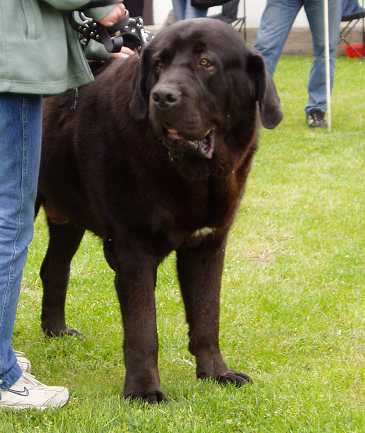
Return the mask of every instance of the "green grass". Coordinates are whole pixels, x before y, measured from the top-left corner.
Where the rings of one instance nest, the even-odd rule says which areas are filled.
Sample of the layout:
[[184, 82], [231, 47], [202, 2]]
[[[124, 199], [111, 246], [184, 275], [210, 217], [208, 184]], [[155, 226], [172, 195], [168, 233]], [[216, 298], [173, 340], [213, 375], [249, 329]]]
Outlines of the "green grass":
[[195, 381], [193, 360], [187, 349], [187, 331], [174, 268], [174, 257], [168, 258], [159, 271], [157, 296], [160, 348], [160, 365], [162, 388], [169, 398], [169, 403], [151, 407], [119, 399], [124, 370], [121, 352], [121, 331], [119, 311], [113, 287], [113, 275], [104, 262], [99, 240], [88, 235], [74, 260], [67, 309], [68, 324], [84, 333], [86, 340], [64, 338], [50, 341], [43, 338], [39, 326], [41, 291], [38, 269], [46, 248], [47, 234], [43, 218], [38, 219], [24, 279], [17, 320], [14, 345], [19, 350], [25, 351], [32, 361], [36, 375], [46, 383], [63, 384], [70, 387], [72, 395], [69, 405], [60, 411], [18, 413], [0, 412], [0, 433], [66, 432], [71, 433], [168, 433], [245, 433], [361, 433], [365, 431], [365, 296], [363, 288], [365, 281], [365, 151], [365, 64], [341, 58], [338, 62], [333, 103], [333, 132], [308, 130], [304, 122], [303, 108], [306, 100], [306, 84], [311, 58], [290, 57], [282, 60], [276, 77], [285, 115], [283, 123], [275, 131], [262, 131], [260, 145], [248, 183], [247, 190], [229, 239], [223, 282], [221, 325], [221, 345], [230, 366], [250, 374], [256, 384], [239, 389]]

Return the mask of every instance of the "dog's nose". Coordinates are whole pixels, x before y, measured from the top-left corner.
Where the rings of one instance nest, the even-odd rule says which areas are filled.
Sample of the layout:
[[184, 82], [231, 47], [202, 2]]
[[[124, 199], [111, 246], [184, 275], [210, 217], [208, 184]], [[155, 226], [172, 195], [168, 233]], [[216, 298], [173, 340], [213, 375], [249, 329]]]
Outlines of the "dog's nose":
[[156, 89], [152, 92], [152, 99], [155, 105], [157, 105], [161, 109], [169, 109], [177, 105], [180, 101], [180, 92], [176, 89], [172, 87], [164, 86], [165, 87], [160, 87]]

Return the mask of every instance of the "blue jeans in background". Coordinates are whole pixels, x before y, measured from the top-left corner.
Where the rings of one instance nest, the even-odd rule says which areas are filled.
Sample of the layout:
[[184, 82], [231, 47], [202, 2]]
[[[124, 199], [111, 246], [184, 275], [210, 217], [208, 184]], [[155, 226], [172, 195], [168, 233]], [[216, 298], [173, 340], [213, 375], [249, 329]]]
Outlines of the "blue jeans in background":
[[18, 299], [22, 274], [28, 247], [33, 235], [34, 205], [38, 178], [41, 142], [41, 96], [35, 95], [23, 95], [0, 93], [0, 389], [6, 389], [13, 385], [22, 374], [11, 346]]
[[358, 1], [359, 0], [343, 0], [342, 15], [343, 16], [350, 16], [353, 14], [360, 13], [358, 12], [363, 12], [364, 10], [360, 5]]
[[[268, 0], [260, 22], [255, 47], [263, 56], [269, 72], [273, 75], [289, 33], [296, 17], [301, 8], [303, 6], [309, 23], [313, 42], [313, 55], [314, 57], [308, 84], [308, 101], [305, 108], [306, 114], [313, 109], [317, 109], [324, 112], [326, 111], [326, 90], [325, 67], [324, 21], [323, 17], [323, 0]], [[342, 0], [329, 0], [330, 65], [331, 89], [333, 85], [336, 57], [336, 47], [339, 33], [342, 10]]]
[[207, 9], [193, 7], [191, 4], [190, 0], [173, 0], [173, 9], [175, 17], [177, 21], [185, 19], [197, 18], [206, 17], [207, 13]]

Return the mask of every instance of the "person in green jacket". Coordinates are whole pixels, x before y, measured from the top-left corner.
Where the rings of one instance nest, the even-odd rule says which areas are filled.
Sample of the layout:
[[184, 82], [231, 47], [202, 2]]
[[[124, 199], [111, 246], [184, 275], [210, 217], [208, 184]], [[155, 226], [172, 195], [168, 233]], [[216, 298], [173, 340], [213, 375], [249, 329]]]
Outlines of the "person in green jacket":
[[93, 78], [79, 42], [78, 36], [69, 24], [68, 13], [83, 6], [91, 7], [86, 14], [105, 26], [111, 26], [122, 20], [127, 12], [123, 4], [110, 1], [108, 6], [93, 8], [93, 2], [82, 0], [12, 0], [2, 2], [0, 10], [0, 407], [19, 409], [33, 408], [40, 409], [61, 407], [70, 399], [67, 388], [43, 385], [29, 373], [30, 363], [21, 352], [14, 352], [12, 348], [12, 338], [21, 279], [28, 247], [33, 235], [34, 204], [36, 193], [40, 158], [41, 138], [42, 95], [54, 94], [89, 83]]

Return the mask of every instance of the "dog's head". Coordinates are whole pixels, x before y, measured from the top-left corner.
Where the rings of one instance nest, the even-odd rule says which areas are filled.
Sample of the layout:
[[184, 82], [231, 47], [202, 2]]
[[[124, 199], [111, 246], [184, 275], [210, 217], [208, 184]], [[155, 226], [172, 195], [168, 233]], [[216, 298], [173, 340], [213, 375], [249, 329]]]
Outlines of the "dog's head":
[[260, 55], [246, 48], [237, 32], [228, 25], [213, 19], [197, 19], [188, 21], [181, 21], [161, 31], [144, 50], [136, 79], [134, 94], [130, 106], [132, 115], [138, 120], [148, 117], [156, 135], [161, 138], [167, 147], [174, 150], [193, 154], [201, 158], [209, 159], [213, 157], [217, 141], [233, 129], [252, 134], [255, 128], [257, 107], [264, 127], [273, 128], [280, 122], [282, 117], [279, 101], [273, 81], [266, 71], [263, 60]]

